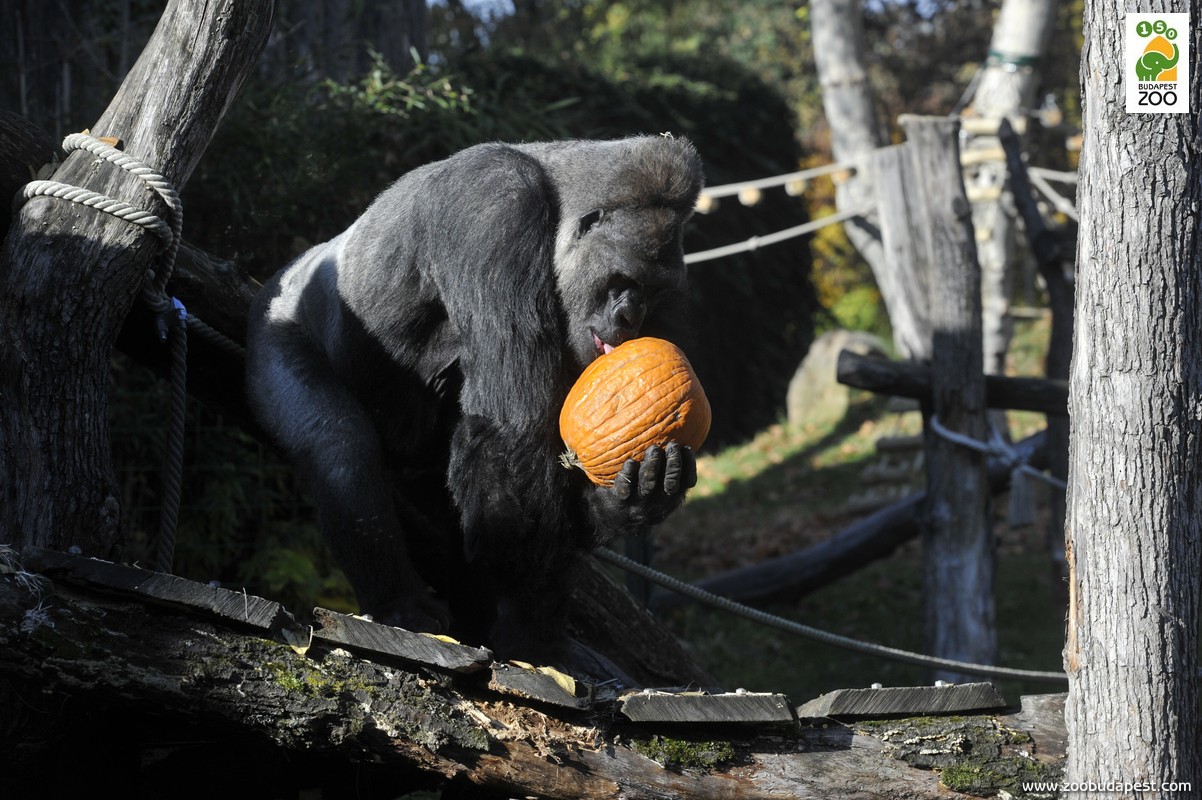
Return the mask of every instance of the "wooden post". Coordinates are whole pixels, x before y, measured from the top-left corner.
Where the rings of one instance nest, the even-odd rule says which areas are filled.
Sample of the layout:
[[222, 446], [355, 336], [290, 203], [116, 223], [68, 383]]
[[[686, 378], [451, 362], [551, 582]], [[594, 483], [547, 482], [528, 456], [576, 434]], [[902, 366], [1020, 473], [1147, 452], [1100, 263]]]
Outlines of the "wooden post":
[[[934, 414], [945, 429], [981, 442], [988, 440], [983, 370], [980, 281], [970, 209], [963, 185], [958, 154], [959, 119], [905, 116], [900, 120], [909, 141], [911, 167], [916, 180], [906, 194], [917, 199], [914, 238], [921, 242], [929, 260], [929, 312], [933, 329], [931, 403], [924, 409], [928, 489], [926, 506], [924, 600], [928, 651], [934, 655], [979, 663], [992, 663], [996, 655], [994, 597], [995, 552], [990, 523], [990, 497], [985, 454], [935, 434], [929, 418]], [[940, 676], [955, 681], [958, 676]]]

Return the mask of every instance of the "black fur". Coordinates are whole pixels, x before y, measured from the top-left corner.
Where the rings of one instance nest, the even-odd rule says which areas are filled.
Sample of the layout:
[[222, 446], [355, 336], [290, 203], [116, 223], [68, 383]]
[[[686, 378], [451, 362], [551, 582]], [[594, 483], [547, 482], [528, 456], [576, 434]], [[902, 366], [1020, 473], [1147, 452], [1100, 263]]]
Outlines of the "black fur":
[[627, 464], [614, 488], [601, 490], [559, 464], [558, 411], [573, 381], [602, 348], [644, 334], [681, 341], [687, 292], [680, 234], [702, 184], [700, 163], [692, 146], [679, 138], [643, 137], [607, 142], [577, 141], [525, 145], [483, 144], [407, 174], [381, 195], [346, 232], [300, 256], [268, 282], [251, 311], [248, 369], [250, 400], [260, 420], [294, 460], [319, 510], [322, 531], [356, 591], [363, 613], [415, 630], [451, 630], [469, 641], [486, 641], [501, 656], [554, 662], [566, 653], [562, 626], [574, 557], [581, 549], [647, 528], [675, 508], [696, 479], [693, 455], [674, 445]]

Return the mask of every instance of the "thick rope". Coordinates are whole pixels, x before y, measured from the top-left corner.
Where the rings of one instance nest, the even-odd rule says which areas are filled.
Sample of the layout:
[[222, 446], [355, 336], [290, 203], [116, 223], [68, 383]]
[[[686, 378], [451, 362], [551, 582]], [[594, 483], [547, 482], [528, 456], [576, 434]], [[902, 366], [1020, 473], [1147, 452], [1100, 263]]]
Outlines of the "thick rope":
[[954, 432], [942, 425], [937, 416], [932, 414], [928, 420], [932, 431], [942, 438], [954, 443], [998, 459], [1013, 472], [1018, 471], [1039, 479], [1061, 490], [1067, 489], [1067, 485], [1063, 480], [1030, 466], [1025, 457], [1007, 443], [996, 429], [992, 428], [989, 442], [983, 442], [963, 434]]
[[159, 530], [156, 542], [155, 569], [168, 574], [172, 569], [182, 490], [182, 468], [186, 417], [187, 337], [189, 324], [186, 309], [178, 300], [174, 300], [173, 305], [177, 313], [171, 331], [171, 359], [170, 370], [171, 406], [164, 474], [164, 488]]
[[26, 185], [22, 192], [23, 200], [38, 196], [50, 196], [86, 205], [148, 229], [166, 243], [166, 251], [162, 263], [152, 279], [144, 287], [143, 298], [160, 315], [171, 308], [164, 289], [171, 275], [182, 236], [183, 211], [178, 193], [165, 177], [143, 162], [87, 134], [78, 133], [69, 135], [64, 139], [62, 147], [67, 154], [77, 150], [88, 151], [138, 177], [161, 197], [169, 208], [171, 219], [169, 225], [156, 215], [101, 194], [55, 181], [35, 181]]
[[971, 663], [920, 654], [872, 643], [863, 642], [801, 624], [736, 602], [647, 567], [606, 548], [599, 548], [593, 552], [598, 558], [639, 575], [670, 590], [683, 594], [701, 602], [765, 625], [838, 647], [895, 661], [964, 674], [973, 674], [1003, 678], [1049, 682], [1067, 682], [1067, 675], [1062, 672], [1027, 670]]
[[243, 346], [201, 320], [198, 316], [187, 313], [186, 318], [189, 330], [198, 334], [204, 339], [226, 351], [227, 353], [240, 359], [245, 357], [246, 351]]

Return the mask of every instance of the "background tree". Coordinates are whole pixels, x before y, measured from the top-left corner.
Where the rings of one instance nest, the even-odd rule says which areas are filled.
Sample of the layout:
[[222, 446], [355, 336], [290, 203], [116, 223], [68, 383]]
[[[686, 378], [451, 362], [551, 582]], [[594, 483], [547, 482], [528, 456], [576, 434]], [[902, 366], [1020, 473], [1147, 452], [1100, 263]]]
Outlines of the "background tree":
[[[811, 33], [815, 63], [822, 91], [822, 99], [831, 135], [831, 155], [836, 162], [861, 162], [862, 168], [837, 184], [836, 195], [839, 210], [844, 211], [871, 204], [875, 197], [875, 188], [867, 159], [888, 140], [878, 116], [866, 61], [864, 35], [859, 1], [854, 0], [813, 0], [810, 5]], [[844, 230], [858, 252], [870, 266], [888, 313], [895, 346], [900, 356], [920, 359], [929, 357], [931, 332], [925, 304], [916, 299], [924, 293], [913, 289], [910, 275], [902, 275], [887, 259], [878, 230], [866, 223], [866, 216], [845, 222]]]
[[[1054, 0], [1005, 0], [995, 23], [987, 57], [975, 83], [970, 112], [990, 121], [1008, 119], [1017, 130], [1026, 131], [1038, 86], [1043, 56], [1054, 27], [1057, 4]], [[979, 261], [981, 266], [984, 367], [988, 374], [1003, 374], [1011, 332], [1010, 305], [1019, 252], [1010, 204], [1002, 201], [1006, 178], [1005, 161], [995, 159], [976, 165], [965, 177], [968, 184], [986, 195], [973, 204], [974, 226], [977, 232]], [[997, 136], [986, 134], [969, 138], [965, 150], [997, 149]]]
[[[1071, 593], [1065, 665], [1071, 679], [1066, 710], [1069, 751], [1066, 781], [1191, 781], [1196, 792], [1202, 777], [1198, 679], [1199, 561], [1202, 556], [1202, 337], [1202, 231], [1196, 211], [1202, 201], [1202, 155], [1198, 112], [1202, 105], [1202, 74], [1190, 74], [1190, 115], [1127, 114], [1122, 89], [1135, 75], [1124, 59], [1124, 19], [1121, 6], [1090, 0], [1085, 5], [1085, 47], [1081, 66], [1085, 137], [1081, 160], [1075, 331], [1070, 396], [1071, 427], [1068, 536]], [[1202, 2], [1188, 3], [1193, 29], [1179, 32], [1198, 54]], [[1150, 10], [1180, 10], [1159, 1]]]

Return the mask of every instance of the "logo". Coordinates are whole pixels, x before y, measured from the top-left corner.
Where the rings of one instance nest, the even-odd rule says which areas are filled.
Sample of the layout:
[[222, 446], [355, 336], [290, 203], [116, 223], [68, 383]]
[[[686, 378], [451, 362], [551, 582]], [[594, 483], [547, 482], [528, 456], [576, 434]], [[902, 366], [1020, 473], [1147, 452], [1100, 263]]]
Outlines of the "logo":
[[1124, 65], [1125, 106], [1128, 113], [1189, 113], [1189, 18], [1187, 13], [1127, 13], [1126, 18], [1126, 41]]

